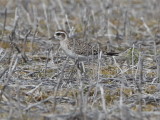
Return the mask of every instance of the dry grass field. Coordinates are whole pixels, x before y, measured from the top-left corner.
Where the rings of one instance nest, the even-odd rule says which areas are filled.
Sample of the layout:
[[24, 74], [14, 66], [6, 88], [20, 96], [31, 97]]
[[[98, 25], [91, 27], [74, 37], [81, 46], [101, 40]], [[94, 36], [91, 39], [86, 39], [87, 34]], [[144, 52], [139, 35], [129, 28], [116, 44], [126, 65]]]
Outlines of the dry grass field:
[[[159, 120], [160, 118], [160, 0], [0, 0], [0, 120]], [[69, 58], [59, 46], [59, 41], [55, 39], [50, 39], [58, 28], [64, 30], [69, 34], [70, 39], [74, 40], [79, 39], [83, 41], [88, 41], [93, 40], [107, 46], [106, 51], [119, 53], [119, 56], [111, 56], [101, 57], [100, 51], [97, 59], [83, 61], [84, 72], [83, 73], [76, 63], [76, 60]]]

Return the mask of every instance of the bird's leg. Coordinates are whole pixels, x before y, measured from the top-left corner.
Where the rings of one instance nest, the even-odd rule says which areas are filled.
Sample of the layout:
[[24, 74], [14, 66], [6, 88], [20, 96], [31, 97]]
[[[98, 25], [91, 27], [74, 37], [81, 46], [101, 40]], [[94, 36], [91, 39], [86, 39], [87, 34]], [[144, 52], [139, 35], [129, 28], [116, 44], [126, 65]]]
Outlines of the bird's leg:
[[85, 71], [84, 62], [83, 61], [79, 61], [78, 58], [75, 62], [75, 64], [80, 71], [82, 75], [87, 71]]

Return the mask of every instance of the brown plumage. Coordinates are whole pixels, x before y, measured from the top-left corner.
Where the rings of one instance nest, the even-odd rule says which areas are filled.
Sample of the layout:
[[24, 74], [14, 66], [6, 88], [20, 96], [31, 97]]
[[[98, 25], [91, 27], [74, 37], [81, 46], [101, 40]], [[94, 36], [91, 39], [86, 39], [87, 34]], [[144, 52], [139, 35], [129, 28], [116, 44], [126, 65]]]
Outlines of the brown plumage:
[[77, 40], [69, 39], [69, 38], [66, 32], [62, 30], [59, 30], [55, 32], [54, 37], [59, 40], [60, 40], [60, 46], [66, 54], [67, 55], [72, 58], [83, 59], [81, 60], [85, 59], [89, 59], [94, 58], [90, 56], [96, 55], [101, 51], [106, 55], [117, 55], [117, 53], [107, 53], [106, 50], [107, 52], [107, 47], [102, 45], [101, 43], [97, 42], [86, 42], [82, 40], [78, 39]]

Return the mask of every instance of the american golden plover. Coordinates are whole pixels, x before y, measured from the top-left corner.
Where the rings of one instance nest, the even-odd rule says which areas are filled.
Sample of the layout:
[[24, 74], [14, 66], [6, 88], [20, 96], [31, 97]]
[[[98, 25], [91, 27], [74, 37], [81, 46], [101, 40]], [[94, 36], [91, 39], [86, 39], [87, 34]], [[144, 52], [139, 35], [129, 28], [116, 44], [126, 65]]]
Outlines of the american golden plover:
[[[63, 30], [59, 30], [54, 33], [54, 37], [60, 41], [60, 45], [61, 49], [65, 52], [65, 54], [71, 58], [76, 59], [80, 61], [89, 60], [87, 59], [91, 59], [95, 58], [92, 56], [97, 56], [97, 55], [101, 50], [103, 54], [104, 52], [104, 55], [115, 56], [113, 55], [118, 55], [118, 53], [110, 53], [112, 52], [108, 53], [106, 51], [108, 50], [100, 47], [102, 46], [101, 44], [97, 42], [98, 43], [89, 42], [85, 42], [81, 40], [78, 40], [80, 39], [74, 41], [70, 39], [69, 38], [67, 33]], [[94, 46], [99, 46], [97, 47]]]

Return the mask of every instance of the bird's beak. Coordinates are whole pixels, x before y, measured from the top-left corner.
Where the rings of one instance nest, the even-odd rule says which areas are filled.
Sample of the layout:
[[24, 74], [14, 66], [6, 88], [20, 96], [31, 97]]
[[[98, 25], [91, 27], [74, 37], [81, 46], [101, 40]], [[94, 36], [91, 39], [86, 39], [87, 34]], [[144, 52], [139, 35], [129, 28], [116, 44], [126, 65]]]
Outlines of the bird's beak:
[[49, 40], [54, 39], [55, 39], [55, 36], [53, 36], [49, 38]]

